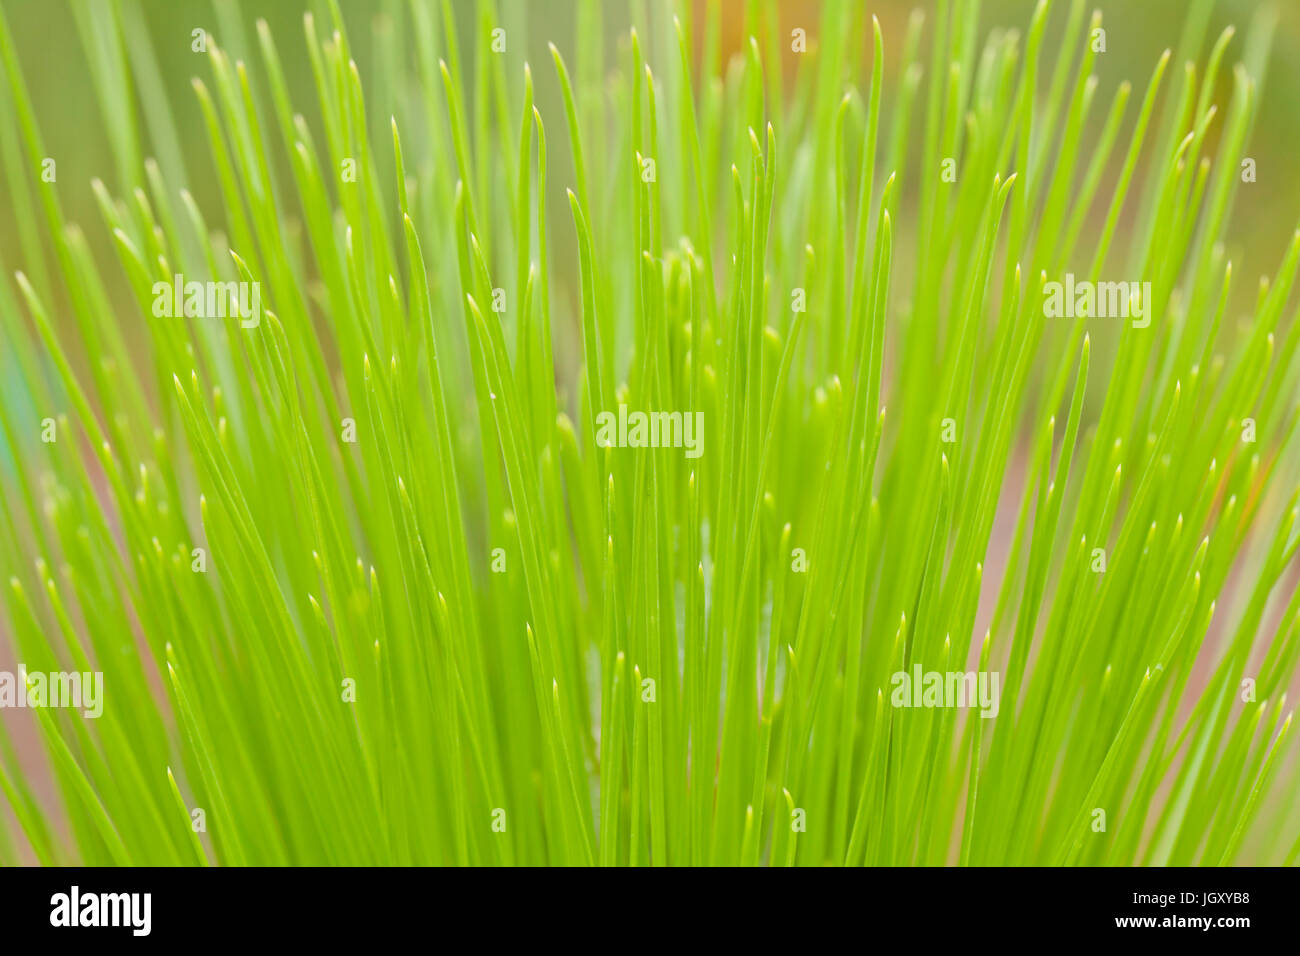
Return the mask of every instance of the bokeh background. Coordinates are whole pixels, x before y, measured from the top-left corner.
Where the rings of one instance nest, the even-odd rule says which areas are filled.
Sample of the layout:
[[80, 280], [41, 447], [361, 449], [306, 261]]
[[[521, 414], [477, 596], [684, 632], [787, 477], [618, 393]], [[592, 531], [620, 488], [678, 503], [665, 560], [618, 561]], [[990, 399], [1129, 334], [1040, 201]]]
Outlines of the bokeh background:
[[[293, 99], [302, 109], [315, 100], [303, 39], [302, 13], [313, 9], [320, 23], [329, 22], [325, 3], [307, 0], [0, 0], [19, 45], [18, 52], [50, 156], [57, 157], [61, 199], [70, 218], [85, 225], [92, 240], [104, 241], [89, 182], [97, 176], [118, 194], [111, 154], [112, 130], [95, 92], [88, 49], [102, 41], [79, 26], [75, 5], [123, 3], [142, 10], [156, 59], [163, 96], [175, 114], [181, 156], [188, 170], [209, 170], [208, 145], [189, 77], [209, 74], [203, 58], [191, 52], [191, 30], [203, 26], [236, 58], [248, 61], [255, 82], [260, 64], [253, 23], [265, 18], [276, 38]], [[1207, 33], [1207, 46], [1230, 24], [1238, 29], [1227, 63], [1240, 56], [1249, 25], [1258, 17], [1273, 18], [1272, 52], [1252, 144], [1258, 167], [1258, 186], [1239, 193], [1233, 235], [1241, 244], [1248, 275], [1272, 269], [1300, 214], [1300, 176], [1295, 175], [1300, 151], [1300, 3], [1295, 0], [1217, 0]], [[1176, 49], [1192, 0], [1093, 0], [1088, 7], [1103, 12], [1108, 52], [1097, 59], [1098, 104], [1107, 104], [1118, 83], [1128, 78], [1136, 86], [1131, 114], [1157, 59], [1165, 48]], [[389, 54], [408, 41], [406, 0], [339, 0], [366, 90], [370, 119], [382, 131], [408, 90], [389, 88]], [[502, 21], [522, 28], [509, 31], [508, 59], [533, 63], [539, 103], [557, 120], [558, 93], [546, 47], [552, 41], [572, 61], [577, 13], [573, 0], [496, 0]], [[886, 70], [897, 70], [899, 49], [911, 11], [921, 9], [932, 23], [937, 0], [856, 0], [880, 18], [886, 40]], [[618, 43], [630, 23], [646, 23], [661, 0], [607, 0], [600, 6], [607, 65], [616, 65]], [[1038, 0], [982, 0], [981, 37], [993, 28], [1026, 28]], [[706, 0], [720, 5], [724, 55], [740, 48], [745, 32], [745, 0]], [[800, 24], [813, 33], [822, 12], [817, 0], [784, 0], [779, 5], [784, 34]], [[12, 205], [0, 200], [0, 252], [10, 274], [20, 258]], [[208, 175], [185, 183], [205, 210], [220, 205], [216, 182]], [[463, 55], [470, 61], [474, 52], [468, 36], [476, 21], [474, 0], [452, 0], [468, 14], [460, 17]], [[1061, 30], [1069, 0], [1055, 0], [1045, 49], [1053, 49], [1051, 34]], [[550, 147], [561, 154], [568, 147], [558, 125]], [[1221, 70], [1221, 103], [1230, 92], [1231, 71]], [[701, 24], [705, 0], [693, 0]], [[798, 58], [788, 54], [786, 72], [794, 71]], [[649, 44], [657, 42], [652, 14]], [[305, 109], [309, 124], [319, 122]]]

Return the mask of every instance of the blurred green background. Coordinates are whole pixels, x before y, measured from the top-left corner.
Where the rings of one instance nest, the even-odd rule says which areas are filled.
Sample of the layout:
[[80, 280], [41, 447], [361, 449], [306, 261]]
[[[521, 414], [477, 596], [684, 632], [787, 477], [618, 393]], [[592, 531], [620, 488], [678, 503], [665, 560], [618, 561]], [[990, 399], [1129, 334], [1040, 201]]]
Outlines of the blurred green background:
[[[88, 67], [87, 39], [79, 31], [73, 4], [103, 4], [119, 0], [0, 0], [19, 45], [18, 51], [49, 154], [57, 159], [60, 193], [70, 218], [83, 224], [94, 242], [103, 238], [89, 183], [97, 175], [118, 195], [108, 130]], [[249, 63], [256, 90], [260, 63], [253, 26], [257, 18], [266, 19], [279, 46], [294, 103], [314, 125], [311, 77], [303, 42], [302, 12], [314, 9], [320, 24], [329, 22], [325, 5], [311, 0], [120, 0], [140, 7], [163, 79], [161, 91], [176, 114], [183, 159], [195, 180], [186, 184], [205, 211], [219, 204], [206, 139], [189, 77], [209, 74], [204, 58], [191, 52], [191, 31], [198, 26], [209, 30], [226, 50]], [[1291, 211], [1300, 210], [1300, 179], [1293, 174], [1300, 150], [1300, 1], [1218, 0], [1212, 17], [1205, 51], [1226, 25], [1238, 27], [1227, 63], [1240, 56], [1250, 21], [1271, 9], [1277, 20], [1272, 53], [1253, 141], [1259, 183], [1239, 196], [1233, 233], [1243, 243], [1248, 274], [1270, 270], [1297, 223]], [[1192, 0], [1095, 0], [1088, 7], [1103, 12], [1108, 51], [1098, 59], [1098, 104], [1105, 104], [1119, 81], [1130, 78], [1135, 87], [1129, 122], [1153, 65], [1165, 47], [1175, 48]], [[339, 0], [365, 86], [371, 120], [382, 130], [406, 91], [383, 89], [385, 53], [408, 37], [406, 0]], [[502, 22], [524, 26], [523, 34], [512, 30], [506, 56], [520, 65], [526, 59], [534, 65], [540, 103], [555, 104], [557, 91], [545, 46], [552, 41], [568, 57], [574, 48], [575, 14], [572, 0], [496, 0]], [[920, 8], [932, 22], [937, 0], [867, 0], [866, 7], [879, 16], [885, 33], [887, 69], [895, 67], [909, 13]], [[608, 64], [613, 66], [618, 36], [661, 0], [608, 0], [601, 6]], [[983, 0], [983, 32], [996, 27], [1026, 29], [1037, 0]], [[784, 31], [803, 24], [811, 36], [820, 17], [820, 2], [789, 0], [780, 4]], [[744, 0], [721, 0], [724, 47], [736, 50], [744, 32]], [[0, 252], [11, 273], [20, 259], [10, 203], [0, 208]], [[477, 0], [453, 0], [462, 29], [469, 32], [478, 18]], [[1049, 31], [1060, 33], [1069, 0], [1055, 0]], [[1226, 105], [1232, 73], [1223, 70], [1219, 101]], [[564, 149], [564, 138], [557, 124], [553, 148]], [[468, 63], [474, 51], [466, 39], [462, 52]], [[693, 0], [701, 23], [703, 0]]]

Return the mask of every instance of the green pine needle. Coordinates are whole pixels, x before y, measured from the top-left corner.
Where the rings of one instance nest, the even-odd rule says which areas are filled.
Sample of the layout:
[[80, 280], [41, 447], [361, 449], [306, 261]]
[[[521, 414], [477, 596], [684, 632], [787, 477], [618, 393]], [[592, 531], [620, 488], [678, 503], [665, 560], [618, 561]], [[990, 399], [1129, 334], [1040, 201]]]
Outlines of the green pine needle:
[[[1103, 22], [1081, 2], [1040, 3], [1025, 31], [978, 32], [979, 4], [940, 0], [896, 39], [847, 0], [785, 35], [775, 0], [745, 3], [741, 48], [723, 50], [719, 4], [693, 23], [693, 5], [579, 3], [571, 43], [524, 4], [385, 2], [352, 43], [335, 0], [311, 4], [301, 45], [224, 1], [196, 43], [192, 102], [171, 102], [140, 2], [72, 7], [110, 150], [92, 189], [100, 222], [73, 223], [63, 180], [45, 176], [46, 141], [8, 24], [0, 14], [0, 153], [18, 254], [0, 288], [0, 560], [4, 659], [31, 672], [102, 672], [103, 716], [46, 706], [0, 712], [0, 864], [1149, 865], [1295, 863], [1300, 852], [1300, 782], [1286, 693], [1300, 674], [1297, 456], [1300, 232], [1254, 295], [1235, 287], [1226, 243], [1267, 55], [1268, 18], [1207, 43], [1208, 0], [1196, 0], [1178, 51], [1146, 66], [1145, 91], [1096, 85]], [[1148, 319], [1052, 315], [1046, 304], [1068, 273], [1079, 283], [1149, 282]], [[899, 676], [939, 671], [995, 678], [993, 706], [899, 706]], [[259, 310], [218, 317], [157, 305], [176, 277], [259, 293]], [[621, 408], [678, 414], [678, 442], [610, 441]], [[549, 39], [550, 64], [524, 60]], [[38, 736], [45, 759], [18, 756]]]

